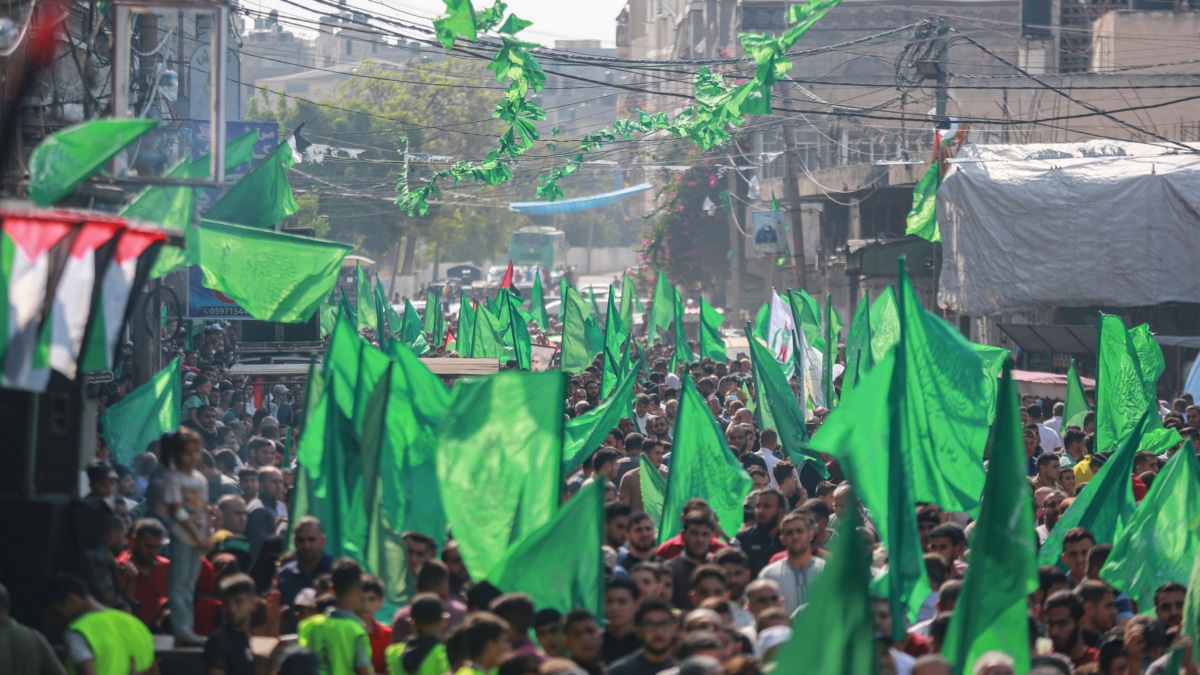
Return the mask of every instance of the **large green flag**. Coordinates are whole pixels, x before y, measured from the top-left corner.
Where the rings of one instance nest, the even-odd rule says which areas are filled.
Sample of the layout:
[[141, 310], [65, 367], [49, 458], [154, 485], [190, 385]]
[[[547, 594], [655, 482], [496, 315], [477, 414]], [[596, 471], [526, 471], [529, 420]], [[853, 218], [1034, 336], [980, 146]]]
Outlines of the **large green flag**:
[[634, 324], [634, 305], [636, 300], [637, 292], [636, 285], [630, 277], [627, 272], [624, 272], [621, 286], [620, 307], [620, 314], [623, 324], [628, 332], [632, 333]]
[[460, 356], [465, 357], [471, 354], [475, 319], [475, 309], [464, 291], [460, 291], [460, 305], [458, 321], [457, 350]]
[[365, 331], [375, 331], [377, 327], [376, 305], [374, 293], [371, 284], [361, 263], [356, 263], [357, 294], [356, 299], [358, 322], [357, 330], [361, 333]]
[[541, 279], [543, 274], [539, 271], [534, 274], [534, 283], [530, 298], [530, 307], [533, 318], [539, 327], [544, 331], [548, 330], [549, 326], [548, 316], [545, 304], [544, 293]]
[[613, 394], [593, 409], [566, 422], [564, 428], [563, 458], [561, 475], [565, 478], [581, 466], [588, 457], [604, 444], [605, 439], [612, 429], [616, 428], [621, 418], [631, 415], [633, 392], [633, 386], [636, 379], [636, 370], [628, 369], [622, 375], [621, 379], [615, 386]]
[[591, 363], [594, 354], [590, 351], [585, 324], [586, 306], [576, 289], [564, 284], [565, 292], [561, 301], [562, 322], [561, 363], [562, 370], [569, 373], [580, 373]]
[[1113, 543], [1132, 517], [1136, 506], [1132, 490], [1132, 469], [1134, 456], [1138, 450], [1143, 432], [1149, 424], [1149, 418], [1157, 413], [1150, 410], [1143, 410], [1133, 431], [1097, 472], [1058, 521], [1039, 551], [1038, 565], [1063, 565], [1060, 558], [1063, 551], [1063, 540], [1066, 532], [1076, 526], [1086, 527], [1094, 536], [1096, 543]]
[[799, 328], [803, 331], [809, 345], [823, 353], [825, 349], [825, 337], [820, 320], [821, 314], [819, 302], [803, 289], [798, 290], [789, 290], [787, 294], [789, 303], [792, 309], [794, 320]]
[[[871, 581], [871, 558], [858, 531], [861, 521], [857, 509], [851, 509], [847, 517], [840, 524], [825, 571], [817, 578], [808, 602], [792, 620], [792, 637], [781, 647], [774, 660], [776, 673], [793, 672], [814, 675], [874, 675], [877, 671], [874, 619], [869, 588]], [[892, 625], [903, 626], [903, 621], [895, 618]]]
[[1154, 608], [1154, 591], [1166, 582], [1188, 583], [1192, 565], [1200, 549], [1200, 490], [1200, 463], [1190, 442], [1173, 455], [1155, 479], [1146, 495], [1114, 542], [1112, 551], [1100, 573], [1100, 577], [1131, 597], [1140, 608]]
[[601, 547], [603, 542], [606, 522], [604, 481], [593, 481], [562, 507], [552, 519], [517, 542], [492, 569], [486, 578], [489, 583], [504, 592], [524, 591], [530, 594], [536, 607], [555, 609], [564, 614], [574, 609], [584, 608], [599, 616], [603, 613], [606, 571]]
[[260, 229], [271, 228], [300, 210], [294, 198], [286, 173], [294, 164], [291, 144], [283, 142], [257, 166], [244, 176], [207, 210], [204, 218]]
[[28, 194], [29, 200], [40, 206], [51, 206], [70, 193], [126, 147], [159, 124], [159, 120], [146, 118], [123, 119], [106, 118], [86, 121], [60, 130], [46, 137], [32, 152], [28, 165], [30, 180]]
[[388, 367], [389, 360], [380, 350], [373, 347], [355, 331], [354, 324], [342, 314], [333, 328], [324, 358], [322, 371], [327, 379], [337, 381], [339, 386], [330, 389], [333, 398], [342, 415], [352, 422], [355, 431], [361, 435], [367, 400]]
[[770, 322], [770, 303], [764, 303], [760, 308], [756, 314], [753, 323], [753, 334], [767, 344], [771, 343], [769, 326]]
[[343, 258], [353, 247], [339, 243], [222, 223], [205, 221], [200, 231], [200, 265], [206, 287], [219, 291], [240, 305], [254, 318], [263, 321], [294, 323], [306, 321], [335, 287]]
[[832, 409], [836, 404], [836, 390], [834, 386], [833, 366], [839, 352], [838, 345], [842, 323], [841, 318], [832, 304], [832, 294], [827, 294], [824, 319], [824, 335], [825, 347], [823, 355], [823, 367], [822, 384], [824, 389], [823, 393], [826, 406]]
[[684, 505], [689, 499], [701, 497], [707, 500], [723, 530], [727, 533], [736, 532], [742, 524], [742, 503], [754, 484], [728, 446], [710, 411], [691, 378], [686, 376], [683, 383], [677, 414], [677, 421], [662, 520], [660, 526], [660, 541], [665, 541], [680, 532]]
[[938, 242], [942, 241], [937, 220], [936, 195], [941, 182], [940, 162], [934, 161], [914, 188], [913, 194], [912, 207], [907, 216], [906, 234], [918, 236], [931, 242]]
[[585, 333], [588, 344], [588, 350], [593, 356], [602, 352], [604, 344], [604, 335], [595, 317], [585, 313], [584, 320]]
[[973, 673], [976, 660], [987, 651], [1001, 651], [1014, 659], [1014, 671], [1023, 673], [1029, 671], [1028, 596], [1038, 588], [1036, 557], [1037, 546], [1031, 501], [1027, 492], [1019, 488], [1026, 480], [1024, 453], [1016, 387], [1011, 376], [1011, 359], [1004, 366], [999, 385], [997, 410], [990, 449], [988, 470], [980, 515], [971, 538], [970, 564], [953, 615], [942, 651], [958, 673]]
[[748, 324], [746, 330], [752, 365], [756, 408], [762, 429], [772, 429], [777, 432], [780, 444], [788, 458], [798, 467], [807, 462], [824, 477], [828, 478], [828, 471], [824, 461], [809, 449], [809, 437], [807, 433], [805, 414], [784, 376], [780, 365], [769, 350], [753, 334]]
[[[905, 385], [903, 355], [892, 351], [870, 371], [860, 385], [846, 395], [810, 442], [813, 450], [837, 455], [849, 481], [870, 512], [889, 555], [886, 596], [891, 604], [893, 617], [907, 616], [913, 621], [929, 591], [916, 520], [913, 487], [912, 454], [904, 445], [902, 430], [898, 428], [905, 411]], [[902, 639], [903, 622], [898, 620], [892, 624], [901, 631], [894, 639]]]
[[618, 379], [624, 374], [620, 369], [620, 361], [622, 352], [622, 348], [628, 336], [617, 309], [614, 289], [610, 284], [605, 326], [601, 386], [601, 397], [607, 397], [615, 389]]
[[861, 381], [874, 365], [871, 344], [870, 302], [865, 294], [860, 301], [854, 315], [847, 339], [846, 350], [846, 370], [844, 375], [842, 393], [846, 394], [851, 390]]
[[471, 358], [494, 358], [498, 360], [503, 360], [505, 356], [504, 344], [499, 331], [499, 321], [485, 305], [481, 305], [476, 308], [475, 318], [471, 340]]
[[643, 511], [648, 514], [656, 525], [662, 522], [667, 486], [666, 480], [659, 469], [654, 467], [646, 455], [642, 453], [639, 465], [639, 481], [643, 502]]
[[134, 457], [147, 451], [147, 446], [167, 432], [177, 429], [180, 423], [181, 403], [181, 372], [180, 357], [176, 357], [164, 369], [104, 411], [100, 417], [104, 438], [116, 461], [125, 466], [132, 466]]
[[659, 339], [665, 339], [671, 323], [674, 319], [674, 290], [669, 281], [666, 271], [660, 269], [657, 274], [655, 290], [650, 310], [649, 324], [647, 328], [647, 346], [653, 346]]
[[401, 317], [401, 325], [398, 335], [399, 341], [415, 350], [419, 355], [429, 352], [429, 345], [423, 333], [421, 317], [409, 299], [405, 298], [405, 305], [404, 312]]
[[[1101, 315], [1099, 325], [1097, 367], [1095, 452], [1110, 452], [1120, 446], [1149, 409], [1157, 410], [1156, 397], [1146, 383], [1140, 357], [1137, 348], [1119, 316], [1113, 315]], [[1155, 427], [1151, 424], [1143, 433]]]
[[423, 330], [431, 347], [439, 346], [442, 336], [443, 320], [441, 302], [441, 289], [435, 286], [427, 289], [425, 312], [423, 319]]
[[565, 398], [565, 387], [561, 372], [516, 372], [506, 371], [484, 378], [459, 381], [453, 389], [451, 403], [440, 428], [437, 470], [444, 507], [467, 568], [475, 578], [486, 578], [513, 543], [529, 535], [554, 517], [559, 505], [563, 428], [562, 402]]
[[700, 322], [699, 337], [700, 355], [711, 359], [716, 362], [727, 362], [727, 349], [719, 328], [724, 320], [724, 316], [709, 304], [702, 295], [700, 301]]
[[529, 370], [531, 366], [532, 346], [527, 324], [519, 309], [520, 299], [507, 289], [501, 289], [498, 300], [501, 308], [500, 323], [503, 333], [502, 340], [514, 349], [518, 368], [522, 370]]
[[875, 300], [871, 305], [869, 313], [869, 319], [871, 330], [871, 336], [870, 340], [872, 359], [877, 364], [884, 356], [896, 343], [899, 339], [900, 333], [900, 322], [897, 302], [894, 288], [889, 285]]
[[416, 530], [432, 536], [441, 547], [446, 535], [446, 520], [437, 474], [438, 428], [450, 402], [450, 393], [439, 377], [432, 373], [413, 350], [395, 340], [390, 340], [387, 353], [392, 362], [391, 397], [388, 404], [387, 429], [389, 444], [395, 454], [394, 460], [384, 466], [385, 484], [396, 488], [387, 490], [384, 496], [388, 509], [401, 531]]
[[1084, 419], [1089, 409], [1084, 391], [1073, 359], [1067, 372], [1067, 389], [1064, 404], [1064, 410], [1060, 427], [1061, 431], [1065, 432], [1066, 428], [1071, 425], [1079, 426], [1082, 430]]

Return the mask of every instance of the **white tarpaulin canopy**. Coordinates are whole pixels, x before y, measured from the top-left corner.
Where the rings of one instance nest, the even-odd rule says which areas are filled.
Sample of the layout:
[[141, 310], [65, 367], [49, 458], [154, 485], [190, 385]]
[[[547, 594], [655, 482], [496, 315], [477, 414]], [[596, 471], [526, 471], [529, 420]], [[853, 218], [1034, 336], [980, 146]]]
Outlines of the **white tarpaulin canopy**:
[[1195, 155], [1173, 146], [1114, 141], [1092, 141], [1084, 143], [980, 146], [965, 144], [951, 164], [937, 195], [938, 219], [944, 247], [939, 303], [958, 312], [977, 316], [1029, 311], [1047, 307], [1111, 306], [1125, 307], [1196, 301], [1196, 289], [1200, 287], [1200, 144]]

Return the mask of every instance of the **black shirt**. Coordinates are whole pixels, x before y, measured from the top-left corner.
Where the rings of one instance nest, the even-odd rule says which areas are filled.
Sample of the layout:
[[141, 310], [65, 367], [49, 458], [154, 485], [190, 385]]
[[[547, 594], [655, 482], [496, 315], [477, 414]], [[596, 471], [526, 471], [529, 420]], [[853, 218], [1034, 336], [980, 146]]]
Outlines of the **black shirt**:
[[250, 646], [250, 635], [233, 629], [227, 625], [222, 625], [214, 631], [205, 643], [204, 652], [204, 664], [206, 672], [213, 669], [223, 670], [227, 675], [255, 675], [254, 656]]
[[692, 610], [694, 606], [689, 596], [692, 586], [691, 577], [699, 563], [692, 560], [685, 554], [681, 555], [665, 563], [665, 567], [673, 574], [674, 582], [672, 604], [680, 610]]
[[676, 660], [672, 658], [660, 663], [653, 663], [645, 659], [642, 650], [639, 649], [633, 653], [613, 664], [610, 669], [609, 675], [655, 675], [660, 672], [676, 666]]
[[771, 535], [767, 527], [760, 525], [755, 526], [738, 534], [738, 539], [748, 558], [752, 577], [756, 579], [762, 569], [768, 565], [772, 556], [786, 548], [779, 542], [778, 535]]
[[634, 630], [622, 637], [615, 637], [606, 629], [603, 635], [602, 657], [605, 664], [612, 664], [640, 649], [642, 643]]
[[659, 563], [664, 562], [662, 558], [653, 553], [647, 558], [638, 558], [630, 551], [619, 555], [617, 562], [618, 566], [626, 570], [627, 572], [632, 571], [632, 568], [641, 563]]

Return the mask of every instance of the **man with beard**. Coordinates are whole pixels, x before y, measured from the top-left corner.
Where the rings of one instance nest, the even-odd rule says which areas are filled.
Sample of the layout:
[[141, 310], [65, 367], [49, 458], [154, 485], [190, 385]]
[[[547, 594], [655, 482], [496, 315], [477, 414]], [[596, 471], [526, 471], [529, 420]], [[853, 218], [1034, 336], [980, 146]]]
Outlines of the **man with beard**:
[[657, 532], [652, 518], [644, 512], [635, 512], [629, 516], [626, 534], [627, 542], [626, 550], [619, 555], [617, 565], [629, 572], [638, 564], [650, 562], [659, 562], [663, 560], [655, 554], [657, 539]]
[[1047, 635], [1052, 641], [1054, 652], [1067, 656], [1076, 668], [1098, 661], [1099, 653], [1097, 649], [1086, 646], [1081, 637], [1081, 621], [1084, 611], [1083, 604], [1077, 596], [1068, 591], [1059, 591], [1049, 597], [1043, 607], [1043, 614]]
[[152, 627], [166, 602], [169, 586], [169, 559], [160, 555], [166, 532], [162, 524], [154, 518], [142, 518], [134, 524], [134, 541], [132, 546], [117, 558], [118, 568], [125, 573], [117, 578], [118, 591], [133, 605], [134, 613], [148, 627]]
[[678, 624], [666, 602], [657, 598], [646, 598], [642, 602], [635, 616], [636, 629], [643, 645], [640, 649], [611, 665], [608, 675], [654, 675], [675, 666], [675, 661], [672, 655], [678, 632]]
[[774, 555], [785, 549], [779, 539], [779, 526], [787, 508], [786, 498], [776, 489], [767, 489], [759, 492], [757, 502], [754, 508], [755, 525], [738, 533], [738, 539], [749, 560], [751, 574], [755, 577], [767, 566]]

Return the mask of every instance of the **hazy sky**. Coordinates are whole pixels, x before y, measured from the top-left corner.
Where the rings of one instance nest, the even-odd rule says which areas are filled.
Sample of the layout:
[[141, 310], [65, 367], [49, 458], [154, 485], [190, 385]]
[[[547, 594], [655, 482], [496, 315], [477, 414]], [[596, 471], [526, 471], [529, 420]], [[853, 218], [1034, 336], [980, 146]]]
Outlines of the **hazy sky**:
[[[615, 39], [615, 19], [627, 0], [507, 0], [508, 10], [535, 24], [521, 34], [549, 46], [557, 39], [599, 39], [606, 46], [613, 46]], [[441, 0], [347, 0], [351, 6], [373, 13], [389, 16], [398, 20], [428, 25], [430, 19], [441, 14], [446, 6]], [[244, 4], [267, 9], [276, 8], [283, 14], [295, 14], [299, 11], [295, 6], [272, 0], [244, 0]], [[489, 4], [490, 0], [473, 0], [477, 10]], [[314, 10], [318, 12], [325, 8], [314, 2]]]

